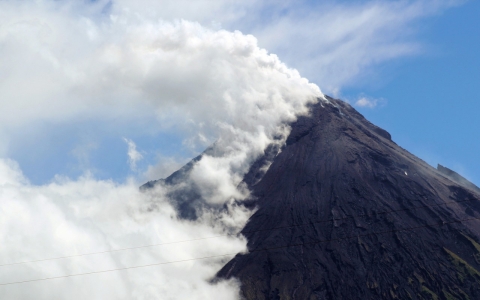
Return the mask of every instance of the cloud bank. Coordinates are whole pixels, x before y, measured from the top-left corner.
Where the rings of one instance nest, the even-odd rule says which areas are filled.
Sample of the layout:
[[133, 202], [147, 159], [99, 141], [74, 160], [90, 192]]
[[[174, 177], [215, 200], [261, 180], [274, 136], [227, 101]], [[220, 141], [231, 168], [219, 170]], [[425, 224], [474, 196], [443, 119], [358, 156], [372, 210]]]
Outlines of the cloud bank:
[[[86, 118], [98, 118], [104, 120], [123, 118], [127, 119], [156, 118], [158, 122], [151, 126], [175, 126], [183, 131], [186, 144], [205, 147], [216, 140], [217, 156], [203, 159], [194, 173], [210, 174], [194, 176], [212, 191], [222, 191], [220, 195], [207, 197], [218, 203], [231, 196], [240, 197], [236, 187], [250, 164], [276, 136], [285, 136], [289, 131], [281, 124], [294, 120], [297, 115], [307, 112], [305, 104], [323, 96], [318, 88], [300, 76], [298, 72], [285, 66], [276, 56], [257, 46], [257, 41], [253, 36], [224, 30], [211, 30], [189, 21], [151, 21], [126, 10], [99, 16], [73, 14], [71, 6], [47, 1], [18, 7], [9, 2], [3, 5], [3, 24], [1, 34], [5, 58], [2, 74], [12, 69], [2, 90], [0, 120], [1, 127], [11, 129], [45, 122], [60, 124]], [[139, 157], [130, 158], [132, 168]], [[30, 85], [25, 89], [20, 87], [25, 84]]]
[[[0, 127], [5, 138], [13, 138], [11, 133], [46, 124], [61, 126], [98, 120], [107, 123], [130, 122], [143, 119], [153, 121], [148, 125], [164, 128], [175, 127], [183, 136], [185, 145], [194, 149], [208, 146], [214, 142], [214, 147], [195, 166], [187, 182], [198, 187], [202, 197], [211, 207], [203, 207], [195, 221], [181, 221], [161, 185], [152, 193], [139, 193], [137, 180], [131, 179], [122, 184], [93, 178], [89, 173], [75, 180], [58, 176], [46, 185], [31, 185], [14, 160], [0, 159], [0, 217], [2, 224], [0, 237], [3, 247], [0, 251], [3, 264], [173, 241], [196, 239], [240, 230], [251, 213], [231, 202], [248, 197], [248, 190], [239, 185], [250, 165], [273, 142], [282, 143], [290, 130], [284, 123], [294, 121], [298, 115], [307, 113], [306, 105], [323, 96], [319, 88], [282, 63], [276, 56], [259, 47], [255, 38], [237, 31], [215, 30], [190, 21], [151, 20], [127, 9], [105, 13], [99, 3], [79, 6], [72, 2], [41, 1], [18, 3], [13, 1], [0, 3], [1, 74], [4, 78], [0, 87]], [[238, 285], [235, 281], [207, 283], [228, 257], [140, 269], [0, 287], [1, 298], [135, 299], [235, 299], [238, 295]], [[139, 250], [17, 265], [0, 266], [0, 283], [26, 280], [231, 253], [246, 250], [243, 238], [222, 237], [202, 242], [198, 241]], [[142, 156], [131, 139], [126, 139], [131, 170], [135, 169]], [[86, 151], [81, 151], [83, 160], [87, 162]]]
[[[248, 213], [240, 209], [221, 212], [205, 212], [196, 222], [179, 220], [174, 209], [158, 193], [153, 197], [147, 193], [139, 193], [137, 183], [117, 184], [110, 181], [100, 181], [86, 177], [73, 181], [61, 177], [47, 186], [31, 186], [13, 161], [0, 160], [0, 241], [3, 245], [0, 251], [1, 265], [11, 263], [162, 243], [196, 239], [203, 237], [220, 236], [215, 238], [132, 250], [16, 265], [0, 266], [0, 283], [4, 283], [89, 272], [240, 252], [245, 250], [245, 241], [241, 238], [225, 236], [226, 232], [237, 229], [245, 223]], [[216, 299], [238, 299], [238, 286], [235, 281], [221, 282], [215, 285], [207, 283], [231, 255], [213, 259], [193, 261], [144, 268], [21, 284], [0, 286], [1, 299]]]

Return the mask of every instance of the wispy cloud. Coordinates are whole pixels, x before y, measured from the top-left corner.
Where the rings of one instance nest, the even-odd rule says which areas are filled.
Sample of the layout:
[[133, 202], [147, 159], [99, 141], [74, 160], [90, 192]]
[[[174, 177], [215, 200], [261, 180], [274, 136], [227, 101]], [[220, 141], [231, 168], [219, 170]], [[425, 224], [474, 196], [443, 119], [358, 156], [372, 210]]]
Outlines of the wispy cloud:
[[425, 47], [421, 38], [422, 27], [419, 23], [432, 16], [440, 14], [450, 8], [463, 4], [466, 0], [426, 0], [380, 1], [373, 0], [359, 1], [319, 1], [297, 0], [275, 1], [268, 0], [258, 1], [199, 0], [193, 4], [177, 5], [163, 1], [138, 0], [134, 5], [128, 0], [114, 2], [113, 11], [117, 11], [126, 7], [139, 11], [144, 11], [153, 7], [149, 12], [150, 16], [169, 20], [185, 18], [197, 21], [204, 25], [220, 26], [229, 30], [240, 30], [244, 33], [253, 34], [259, 41], [259, 45], [278, 55], [291, 67], [298, 69], [302, 75], [316, 83], [325, 91], [330, 93], [363, 79], [366, 73], [375, 72], [377, 66], [396, 59], [425, 53]]
[[127, 143], [128, 148], [128, 152], [127, 152], [129, 159], [129, 164], [132, 171], [135, 171], [137, 166], [137, 162], [143, 159], [143, 155], [136, 149], [136, 145], [132, 140], [125, 138], [122, 139]]
[[98, 147], [97, 143], [91, 142], [84, 142], [77, 145], [73, 150], [72, 148], [71, 153], [77, 160], [77, 164], [79, 169], [83, 171], [88, 171], [92, 169], [93, 167], [90, 162], [90, 155], [92, 151], [97, 149]]
[[355, 101], [354, 105], [358, 107], [367, 108], [374, 108], [378, 106], [379, 105], [385, 105], [386, 101], [383, 99], [377, 99], [364, 96], [362, 96], [356, 101]]
[[190, 161], [190, 158], [185, 158], [169, 156], [165, 156], [158, 154], [155, 163], [148, 166], [144, 173], [142, 175], [143, 178], [145, 178], [145, 181], [156, 180], [160, 178], [165, 178], [172, 174]]
[[[318, 2], [306, 1], [287, 1], [284, 7], [267, 6], [264, 15], [252, 14], [253, 22], [246, 22], [247, 32], [251, 32], [259, 39], [260, 45], [279, 55], [289, 65], [298, 69], [303, 75], [319, 84], [324, 91], [330, 93], [363, 79], [370, 72], [375, 72], [375, 67], [383, 63], [407, 56], [417, 55], [424, 52], [424, 45], [419, 37], [419, 22], [428, 17], [440, 13], [453, 6], [461, 4], [466, 1], [368, 1], [349, 3], [344, 3], [333, 1]], [[267, 21], [260, 21], [264, 17]]]

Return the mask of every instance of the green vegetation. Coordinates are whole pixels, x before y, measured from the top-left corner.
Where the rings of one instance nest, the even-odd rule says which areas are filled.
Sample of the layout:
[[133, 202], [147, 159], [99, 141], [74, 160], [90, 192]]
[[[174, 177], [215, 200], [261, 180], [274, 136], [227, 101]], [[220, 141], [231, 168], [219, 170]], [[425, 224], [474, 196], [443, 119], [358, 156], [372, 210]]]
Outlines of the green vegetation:
[[428, 296], [429, 296], [430, 299], [437, 300], [439, 299], [437, 294], [436, 294], [425, 286], [423, 285], [422, 284], [421, 290], [423, 295]]
[[422, 276], [415, 272], [414, 271], [414, 275], [420, 283], [421, 284], [423, 285], [425, 282], [425, 281]]
[[480, 272], [478, 271], [469, 264], [464, 260], [457, 255], [455, 253], [444, 247], [443, 249], [449, 254], [451, 258], [453, 263], [456, 267], [459, 272], [456, 274], [458, 275], [461, 282], [463, 282], [466, 276], [469, 275], [474, 277], [476, 276], [480, 278]]
[[474, 257], [478, 264], [479, 263], [480, 265], [480, 244], [479, 244], [474, 240], [468, 236], [464, 234], [461, 235], [463, 236], [476, 248], [477, 252], [477, 253], [474, 254]]
[[456, 300], [457, 298], [445, 290], [441, 291], [443, 292], [443, 296], [448, 300]]

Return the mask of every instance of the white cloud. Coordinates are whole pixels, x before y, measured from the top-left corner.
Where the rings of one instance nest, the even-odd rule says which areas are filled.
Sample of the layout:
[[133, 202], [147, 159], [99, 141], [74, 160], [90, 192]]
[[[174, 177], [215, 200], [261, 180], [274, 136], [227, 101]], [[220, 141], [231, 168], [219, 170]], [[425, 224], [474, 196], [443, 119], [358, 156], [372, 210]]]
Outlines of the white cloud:
[[431, 16], [440, 14], [449, 8], [463, 4], [466, 0], [456, 0], [358, 1], [354, 2], [293, 0], [281, 1], [232, 1], [224, 0], [202, 1], [180, 1], [178, 5], [168, 1], [139, 0], [134, 3], [128, 0], [114, 1], [113, 12], [127, 8], [132, 11], [138, 11], [153, 18], [194, 20], [208, 26], [213, 22], [231, 30], [240, 30], [245, 33], [250, 33], [257, 37], [261, 46], [278, 55], [291, 66], [299, 70], [302, 75], [321, 85], [322, 89], [332, 93], [349, 85], [364, 81], [365, 75], [375, 71], [375, 67], [383, 63], [403, 57], [417, 55], [425, 51], [425, 46], [418, 37], [421, 31], [418, 25], [420, 21]]
[[364, 97], [361, 98], [355, 102], [355, 105], [360, 107], [364, 107], [373, 108], [377, 105], [377, 101], [375, 99], [371, 100]]
[[[319, 2], [305, 1], [242, 1], [216, 0], [183, 1], [124, 0], [83, 2], [42, 0], [38, 1], [1, 1], [0, 6], [0, 121], [0, 152], [8, 156], [27, 139], [20, 128], [35, 128], [39, 124], [51, 131], [64, 127], [59, 125], [100, 120], [106, 124], [114, 123], [118, 131], [135, 126], [138, 132], [161, 128], [176, 128], [190, 146], [197, 151], [220, 136], [215, 121], [236, 126], [250, 123], [236, 110], [269, 99], [276, 95], [302, 98], [305, 93], [319, 95], [315, 87], [302, 88], [308, 85], [295, 71], [286, 68], [277, 57], [258, 47], [257, 43], [271, 51], [280, 54], [283, 60], [320, 84], [330, 93], [339, 94], [344, 86], [363, 79], [374, 66], [393, 59], [422, 52], [422, 44], [418, 42], [416, 24], [425, 17], [438, 13], [463, 1], [369, 1], [346, 4], [332, 1]], [[103, 134], [135, 137], [128, 133], [119, 133], [111, 130]], [[259, 100], [244, 104], [244, 99], [259, 96]], [[259, 40], [252, 36], [232, 31], [238, 29], [255, 35]], [[246, 118], [254, 119], [260, 117], [247, 114]], [[275, 122], [287, 116], [281, 113]], [[283, 90], [278, 87], [288, 82]]]
[[[135, 11], [119, 10], [105, 16], [88, 5], [80, 6], [71, 2], [36, 1], [19, 4], [15, 2], [0, 2], [0, 76], [4, 79], [0, 85], [0, 129], [12, 139], [23, 129], [47, 123], [61, 127], [67, 124], [98, 121], [127, 125], [145, 120], [157, 119], [146, 126], [175, 127], [183, 133], [186, 143], [204, 147], [215, 141], [215, 151], [202, 159], [186, 181], [198, 187], [206, 203], [225, 204], [231, 209], [226, 214], [204, 206], [197, 221], [180, 221], [161, 190], [151, 195], [138, 193], [139, 182], [129, 181], [125, 184], [96, 180], [88, 176], [73, 180], [58, 176], [51, 184], [40, 186], [30, 185], [13, 162], [0, 160], [0, 169], [6, 183], [0, 187], [0, 241], [4, 246], [0, 251], [5, 263], [155, 243], [166, 241], [216, 235], [241, 228], [249, 216], [248, 212], [232, 204], [232, 198], [243, 199], [249, 192], [238, 185], [249, 166], [277, 136], [286, 136], [290, 129], [283, 124], [306, 112], [306, 104], [322, 96], [319, 88], [300, 76], [298, 72], [285, 66], [277, 57], [258, 47], [256, 38], [242, 33], [208, 29], [194, 22], [181, 20], [171, 22], [140, 17]], [[27, 289], [16, 285], [0, 288], [2, 298], [36, 298], [121, 299], [232, 299], [237, 297], [238, 285], [231, 281], [212, 286], [207, 283], [226, 259], [170, 265], [162, 267], [30, 284]], [[242, 251], [246, 245], [244, 239], [220, 238], [203, 243], [185, 243], [156, 250], [97, 256], [0, 268], [0, 282], [16, 281], [150, 263]], [[125, 139], [132, 169], [141, 158], [132, 140]]]
[[376, 99], [367, 97], [363, 96], [365, 97], [360, 97], [354, 104], [355, 106], [365, 108], [374, 108], [378, 106], [376, 105], [381, 105], [385, 104], [385, 100], [381, 99]]
[[142, 176], [146, 181], [156, 180], [160, 178], [166, 178], [174, 172], [189, 162], [190, 159], [188, 157], [187, 159], [178, 157], [157, 155], [156, 163], [148, 166], [146, 170]]
[[[144, 117], [153, 110], [170, 112], [179, 103], [182, 109], [209, 94], [214, 95], [222, 90], [222, 82], [230, 85], [228, 73], [217, 74], [230, 64], [230, 70], [239, 65], [232, 58], [240, 58], [243, 46], [249, 62], [259, 53], [256, 40], [251, 36], [210, 30], [193, 23], [175, 20], [185, 19], [197, 21], [207, 25], [213, 20], [228, 29], [238, 29], [253, 33], [267, 49], [274, 52], [331, 91], [350, 83], [372, 66], [389, 60], [421, 51], [421, 45], [415, 38], [415, 24], [419, 19], [439, 12], [463, 1], [369, 1], [349, 5], [327, 2], [314, 4], [295, 1], [276, 2], [268, 1], [132, 1], [128, 0], [98, 1], [94, 4], [82, 5], [75, 2], [56, 2], [44, 0], [19, 5], [12, 1], [2, 2], [0, 40], [3, 46], [0, 73], [4, 79], [0, 89], [2, 110], [1, 125], [12, 126], [45, 119], [51, 122], [62, 122], [77, 118], [93, 116], [113, 118], [118, 115]], [[190, 111], [206, 112], [195, 105]], [[29, 89], [22, 88], [27, 81]], [[234, 55], [225, 57], [226, 52]], [[31, 109], [19, 109], [27, 106]], [[183, 88], [188, 81], [188, 88]]]
[[320, 84], [322, 88], [330, 93], [349, 85], [361, 82], [377, 65], [402, 57], [416, 55], [424, 51], [424, 46], [418, 39], [418, 21], [424, 18], [441, 12], [450, 7], [463, 1], [367, 1], [344, 4], [325, 2], [307, 7], [292, 2], [286, 12], [276, 10], [273, 17], [274, 21], [266, 23], [252, 22], [253, 26], [251, 30], [260, 41], [261, 45], [280, 55], [282, 59], [301, 71], [303, 75]]
[[[310, 83], [295, 70], [287, 68], [277, 57], [258, 47], [254, 36], [223, 30], [211, 30], [189, 21], [166, 22], [140, 18], [137, 14], [125, 10], [113, 12], [111, 16], [98, 17], [78, 14], [59, 4], [47, 2], [39, 2], [61, 7], [55, 10], [31, 3], [20, 10], [9, 2], [2, 7], [5, 26], [1, 27], [0, 40], [4, 45], [1, 57], [5, 58], [0, 68], [0, 74], [8, 74], [6, 84], [0, 88], [0, 104], [4, 109], [0, 111], [0, 124], [8, 128], [31, 126], [37, 122], [66, 123], [84, 118], [141, 120], [155, 115], [160, 122], [149, 126], [163, 126], [171, 124], [183, 129], [185, 139], [204, 148], [216, 140], [217, 154], [202, 161], [193, 173], [192, 179], [208, 187], [205, 198], [218, 203], [233, 197], [240, 197], [237, 187], [250, 163], [258, 157], [275, 136], [288, 134], [288, 130], [282, 123], [295, 120], [297, 115], [308, 112], [305, 105], [322, 96], [318, 87]], [[140, 157], [131, 147], [130, 155], [132, 168]], [[194, 175], [207, 170], [212, 177]], [[20, 88], [28, 83], [29, 89]], [[24, 62], [17, 68], [18, 61]]]
[[137, 162], [143, 159], [143, 155], [139, 152], [136, 149], [136, 145], [132, 140], [125, 138], [123, 138], [126, 143], [127, 143], [128, 147], [128, 152], [127, 152], [129, 159], [129, 164], [132, 171], [136, 170], [136, 166]]
[[[302, 87], [309, 84], [294, 71], [287, 69], [276, 57], [259, 48], [255, 38], [238, 32], [212, 31], [192, 22], [184, 21], [169, 22], [144, 20], [128, 13], [98, 20], [91, 16], [82, 16], [68, 10], [60, 14], [55, 10], [48, 10], [33, 4], [19, 8], [8, 2], [2, 4], [2, 27], [0, 34], [2, 45], [2, 62], [0, 72], [5, 79], [0, 89], [2, 110], [0, 114], [2, 125], [10, 127], [31, 124], [36, 121], [64, 122], [87, 117], [115, 117], [126, 115], [140, 117], [156, 112], [163, 118], [179, 117], [175, 112], [179, 107], [182, 119], [176, 122], [196, 122], [199, 115], [203, 115], [202, 120], [206, 122], [217, 116], [231, 117], [234, 112], [235, 103], [249, 91], [264, 99], [275, 96], [284, 97], [284, 91], [303, 93]], [[283, 90], [268, 87], [262, 79], [268, 79], [268, 75], [272, 75], [268, 83], [289, 83]], [[318, 94], [318, 88], [311, 86], [307, 89], [309, 94]], [[28, 83], [28, 89], [20, 88]]]
[[[176, 218], [176, 213], [158, 190], [154, 196], [147, 193], [140, 193], [136, 182], [121, 184], [84, 177], [75, 181], [59, 178], [50, 184], [42, 186], [34, 186], [25, 181], [17, 165], [13, 161], [0, 160], [0, 242], [3, 246], [0, 250], [1, 264], [57, 257], [115, 249], [217, 236], [222, 236], [216, 238], [133, 250], [18, 265], [0, 266], [0, 283], [43, 278], [186, 259], [240, 252], [245, 249], [245, 239], [221, 235], [240, 229], [250, 214], [242, 209], [231, 206], [229, 212], [206, 211], [198, 221], [183, 221]], [[4, 286], [0, 286], [0, 298], [5, 299], [209, 299], [236, 299], [238, 295], [238, 285], [234, 280], [214, 285], [207, 282], [230, 256], [221, 258], [202, 260], [114, 272]]]
[[75, 147], [71, 152], [73, 156], [77, 159], [79, 168], [85, 171], [89, 171], [93, 168], [92, 167], [90, 163], [90, 153], [94, 150], [98, 148], [98, 144], [91, 142], [83, 142]]

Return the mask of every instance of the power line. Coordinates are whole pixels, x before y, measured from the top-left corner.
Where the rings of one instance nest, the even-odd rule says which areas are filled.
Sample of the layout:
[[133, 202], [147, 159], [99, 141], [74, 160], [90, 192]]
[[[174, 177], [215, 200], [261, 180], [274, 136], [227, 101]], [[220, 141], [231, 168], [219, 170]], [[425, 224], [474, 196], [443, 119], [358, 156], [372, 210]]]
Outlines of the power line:
[[[238, 253], [231, 253], [229, 254], [215, 255], [197, 258], [163, 262], [151, 264], [137, 266], [118, 268], [113, 269], [81, 273], [59, 276], [20, 281], [4, 283], [0, 283], [0, 286], [5, 286], [9, 285], [26, 283], [43, 281], [64, 278], [81, 276], [125, 270], [132, 269], [136, 269], [148, 267], [191, 261], [201, 260], [213, 258], [217, 258], [234, 255]], [[273, 247], [260, 249], [255, 249], [248, 252], [250, 253], [294, 247], [317, 244], [327, 242], [338, 241], [368, 236], [404, 231], [411, 231], [422, 228], [442, 226], [447, 224], [460, 223], [464, 221], [480, 220], [480, 218], [470, 218], [447, 222], [435, 223], [419, 226], [401, 229], [384, 231], [372, 233], [325, 240], [306, 243], [301, 243], [284, 246]]]
[[[0, 264], [0, 267], [40, 262], [63, 259], [93, 255], [117, 252], [138, 249], [156, 247], [166, 245], [182, 243], [230, 236], [237, 236], [243, 232], [237, 232], [239, 233], [225, 234], [200, 238], [176, 241], [139, 246], [123, 248], [93, 252], [49, 258], [17, 262], [2, 264]], [[242, 234], [252, 233], [282, 229], [292, 228], [331, 222], [344, 220], [352, 218], [370, 216], [367, 214], [363, 214], [359, 215], [356, 215], [339, 218], [335, 218], [314, 222], [284, 226], [245, 232]], [[372, 213], [372, 215], [380, 215], [398, 212], [411, 211], [424, 208], [437, 207], [445, 205], [472, 201], [477, 199], [468, 199], [468, 200], [445, 202], [440, 204], [430, 205], [411, 207], [411, 208]]]
[[15, 265], [23, 264], [40, 262], [47, 261], [63, 259], [77, 257], [87, 256], [92, 255], [109, 253], [137, 249], [153, 247], [172, 244], [182, 243], [186, 242], [202, 240], [228, 236], [234, 234], [227, 234], [225, 235], [220, 235], [201, 238], [185, 240], [169, 242], [140, 246], [124, 248], [115, 249], [96, 252], [92, 252], [80, 254], [64, 256], [51, 258], [42, 259], [10, 263], [4, 264], [0, 264], [0, 267]]
[[204, 257], [187, 259], [150, 264], [137, 266], [118, 268], [106, 270], [88, 272], [84, 273], [80, 273], [61, 276], [49, 277], [37, 279], [28, 280], [6, 283], [1, 283], [0, 286], [4, 286], [9, 285], [25, 283], [43, 281], [57, 279], [64, 278], [80, 276], [95, 274], [126, 270], [129, 269], [135, 269], [148, 267], [153, 266], [163, 265], [183, 262], [199, 260], [207, 259], [212, 258], [224, 257], [225, 256], [236, 255], [236, 253], [232, 253], [234, 254], [229, 254], [209, 256]]

